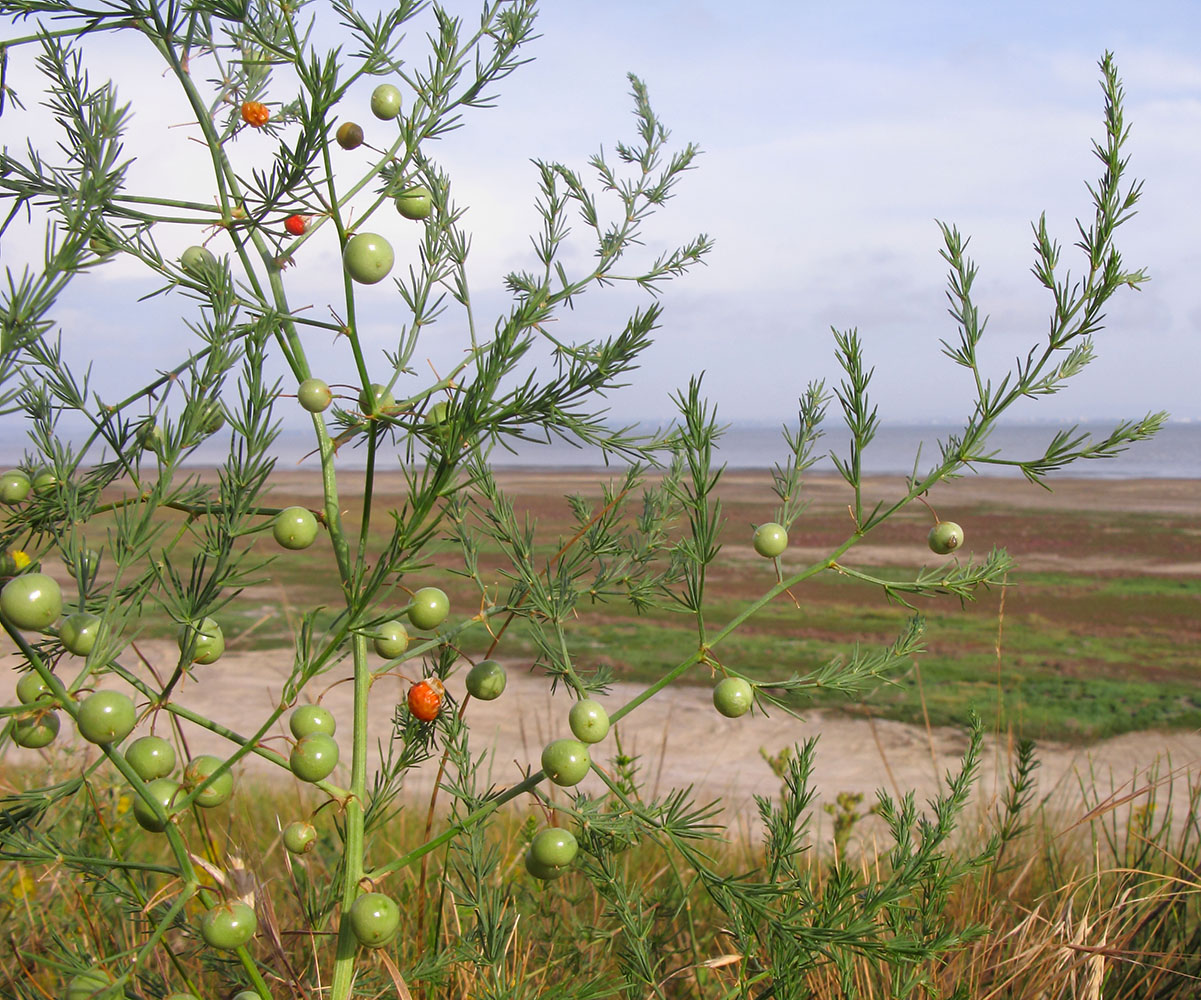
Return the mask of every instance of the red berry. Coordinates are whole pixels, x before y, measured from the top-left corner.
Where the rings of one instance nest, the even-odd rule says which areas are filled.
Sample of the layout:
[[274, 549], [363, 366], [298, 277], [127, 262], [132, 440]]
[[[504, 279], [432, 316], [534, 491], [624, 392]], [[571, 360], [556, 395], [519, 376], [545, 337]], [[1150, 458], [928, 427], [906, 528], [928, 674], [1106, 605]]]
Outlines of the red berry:
[[285, 219], [284, 226], [288, 234], [298, 237], [304, 235], [308, 226], [308, 220], [305, 216], [298, 214], [292, 214]]
[[443, 701], [444, 687], [440, 680], [436, 678], [427, 678], [411, 686], [408, 695], [408, 704], [410, 712], [417, 718], [423, 721], [433, 721], [439, 713]]

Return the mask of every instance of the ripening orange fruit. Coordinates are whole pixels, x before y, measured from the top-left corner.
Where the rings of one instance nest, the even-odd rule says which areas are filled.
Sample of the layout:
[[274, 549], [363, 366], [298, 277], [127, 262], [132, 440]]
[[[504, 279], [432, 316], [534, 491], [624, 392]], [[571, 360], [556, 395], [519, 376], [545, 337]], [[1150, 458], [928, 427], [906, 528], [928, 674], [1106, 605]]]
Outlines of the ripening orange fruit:
[[241, 116], [244, 122], [254, 128], [262, 128], [270, 120], [270, 111], [265, 104], [255, 101], [248, 101], [241, 104]]
[[438, 715], [442, 704], [445, 687], [439, 679], [431, 677], [414, 684], [409, 690], [407, 699], [410, 712], [421, 721], [433, 721]]

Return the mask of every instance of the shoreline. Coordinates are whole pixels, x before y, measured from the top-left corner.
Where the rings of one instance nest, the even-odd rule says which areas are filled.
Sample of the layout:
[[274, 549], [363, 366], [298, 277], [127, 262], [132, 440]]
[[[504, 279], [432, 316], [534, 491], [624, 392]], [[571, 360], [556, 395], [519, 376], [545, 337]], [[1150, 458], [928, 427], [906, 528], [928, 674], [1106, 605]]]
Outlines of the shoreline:
[[[1020, 477], [968, 477], [935, 485], [927, 497], [933, 502], [1019, 511], [1051, 510], [1058, 511], [1078, 510], [1187, 515], [1201, 520], [1201, 479], [1151, 479], [1064, 478], [1051, 481], [1047, 490]], [[536, 496], [542, 504], [576, 492], [586, 492], [623, 475], [622, 469], [503, 467], [493, 470], [498, 483], [516, 495]], [[743, 503], [774, 506], [779, 502], [772, 492], [772, 469], [725, 469], [716, 492], [725, 504]], [[839, 475], [806, 475], [802, 484], [810, 502], [807, 514], [842, 510], [854, 492]], [[320, 495], [321, 480], [319, 470], [276, 468], [270, 484], [276, 493], [299, 497]], [[907, 493], [905, 476], [864, 476], [862, 487], [866, 505], [883, 498], [895, 499]], [[401, 492], [405, 486], [402, 472], [376, 469], [375, 495]], [[362, 496], [352, 475], [339, 486], [343, 497]], [[216, 477], [214, 466], [187, 469], [205, 480]], [[662, 472], [651, 470], [647, 479], [659, 478]]]

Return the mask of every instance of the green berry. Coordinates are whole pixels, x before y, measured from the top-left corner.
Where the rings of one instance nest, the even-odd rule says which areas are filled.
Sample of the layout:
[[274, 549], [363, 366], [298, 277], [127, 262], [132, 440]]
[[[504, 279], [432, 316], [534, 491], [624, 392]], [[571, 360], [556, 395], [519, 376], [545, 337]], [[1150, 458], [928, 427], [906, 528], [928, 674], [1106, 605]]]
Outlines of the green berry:
[[589, 751], [583, 743], [575, 739], [564, 738], [553, 741], [544, 748], [541, 757], [542, 768], [548, 778], [554, 783], [564, 787], [577, 785], [587, 774], [591, 765]]
[[31, 478], [24, 472], [20, 470], [11, 470], [0, 475], [0, 502], [11, 505], [19, 503], [27, 498], [32, 488]]
[[180, 791], [179, 783], [168, 778], [158, 778], [146, 783], [146, 792], [157, 807], [157, 811], [139, 795], [134, 799], [133, 812], [136, 821], [144, 830], [157, 833], [166, 830], [176, 798]]
[[532, 850], [527, 849], [524, 860], [525, 867], [531, 876], [542, 881], [549, 881], [560, 877], [567, 872], [567, 867], [558, 867], [542, 864], [533, 855]]
[[507, 684], [507, 675], [502, 665], [494, 660], [483, 660], [472, 667], [466, 678], [465, 685], [468, 692], [473, 698], [484, 701], [494, 700], [502, 694]]
[[429, 189], [421, 184], [406, 189], [396, 196], [395, 205], [400, 215], [407, 219], [414, 220], [423, 220], [428, 218], [432, 212], [432, 195]]
[[374, 90], [371, 96], [370, 105], [373, 115], [380, 120], [390, 120], [395, 118], [401, 113], [402, 95], [398, 88], [390, 84], [380, 84]]
[[102, 690], [89, 695], [80, 703], [77, 718], [77, 724], [80, 735], [89, 742], [97, 744], [119, 743], [132, 731], [136, 722], [136, 710], [133, 702], [125, 693], [109, 690]]
[[713, 703], [720, 714], [729, 718], [737, 718], [747, 713], [753, 705], [753, 688], [744, 678], [730, 676], [725, 678], [716, 685], [713, 691]]
[[283, 843], [288, 852], [294, 855], [303, 855], [308, 853], [316, 846], [317, 832], [314, 826], [306, 821], [295, 821], [288, 824], [282, 832]]
[[389, 620], [376, 627], [373, 639], [373, 646], [376, 654], [386, 659], [392, 659], [403, 655], [409, 645], [409, 637], [406, 628], [399, 620]]
[[370, 892], [359, 896], [351, 906], [349, 917], [351, 929], [361, 944], [370, 948], [378, 948], [388, 943], [394, 936], [399, 926], [400, 914], [397, 903], [384, 893]]
[[396, 404], [394, 396], [384, 385], [377, 383], [372, 383], [367, 390], [361, 391], [358, 400], [360, 409], [364, 414], [369, 415], [394, 409]]
[[176, 757], [174, 749], [168, 741], [159, 736], [147, 735], [134, 740], [125, 751], [126, 760], [144, 782], [166, 777], [175, 769]]
[[769, 522], [759, 526], [754, 532], [753, 545], [757, 553], [766, 558], [774, 558], [780, 556], [785, 550], [788, 544], [788, 534], [783, 526], [774, 522]]
[[957, 523], [948, 521], [938, 521], [930, 531], [928, 537], [928, 544], [931, 550], [937, 554], [944, 555], [953, 552], [963, 544], [964, 538], [964, 531]]
[[591, 699], [583, 699], [572, 706], [569, 715], [569, 725], [576, 738], [587, 744], [597, 743], [604, 739], [610, 729], [610, 722], [606, 711], [599, 703]]
[[32, 480], [32, 489], [35, 494], [46, 494], [57, 488], [61, 484], [53, 471], [46, 468], [42, 468], [35, 473]]
[[292, 712], [289, 721], [289, 727], [294, 737], [298, 740], [316, 733], [332, 736], [336, 733], [336, 720], [332, 713], [325, 707], [314, 704], [306, 704], [298, 707]]
[[11, 579], [0, 591], [0, 614], [13, 625], [20, 629], [30, 631], [41, 631], [57, 619], [62, 612], [62, 596], [60, 587], [54, 579], [42, 573], [25, 573]]
[[364, 284], [374, 284], [383, 280], [391, 271], [395, 261], [395, 256], [392, 246], [381, 235], [372, 233], [360, 233], [353, 236], [348, 240], [343, 253], [343, 260], [346, 271], [354, 281]]
[[30, 704], [43, 696], [51, 693], [51, 689], [36, 671], [28, 671], [21, 676], [16, 685], [16, 693], [18, 700], [21, 704]]
[[65, 648], [74, 655], [87, 656], [95, 646], [100, 629], [101, 621], [99, 616], [85, 612], [78, 612], [67, 617], [59, 627], [59, 638]]
[[530, 846], [530, 855], [540, 864], [547, 867], [562, 868], [572, 863], [578, 851], [577, 839], [571, 831], [563, 828], [554, 827], [541, 830], [534, 838]]
[[138, 428], [135, 440], [138, 446], [143, 450], [157, 453], [161, 451], [164, 443], [164, 433], [154, 417], [148, 417]]
[[[185, 788], [189, 791], [200, 786], [225, 763], [222, 759], [213, 755], [200, 755], [188, 761], [183, 774]], [[231, 796], [234, 782], [232, 774], [227, 770], [203, 789], [195, 799], [196, 804], [205, 808], [211, 808], [224, 804]]]
[[112, 986], [114, 978], [102, 969], [94, 967], [72, 977], [69, 981], [67, 987], [67, 1000], [92, 1000], [102, 992]]
[[291, 751], [289, 761], [291, 769], [298, 779], [308, 782], [320, 782], [330, 775], [338, 764], [339, 756], [338, 745], [331, 736], [318, 732], [305, 736], [296, 743]]
[[257, 931], [257, 920], [253, 908], [239, 901], [230, 901], [214, 907], [205, 913], [201, 921], [201, 933], [204, 940], [210, 947], [220, 950], [234, 950], [249, 943]]
[[32, 714], [15, 718], [11, 732], [13, 742], [22, 747], [29, 749], [40, 749], [54, 741], [60, 729], [60, 719], [56, 712], [36, 709]]
[[272, 530], [275, 541], [283, 547], [292, 550], [305, 549], [315, 541], [319, 532], [318, 521], [314, 514], [306, 508], [298, 506], [291, 506], [281, 511], [275, 517]]
[[216, 267], [217, 263], [215, 256], [203, 246], [191, 246], [184, 251], [180, 259], [181, 266], [185, 272], [195, 277], [202, 277], [211, 272]]
[[443, 591], [434, 587], [424, 587], [415, 592], [408, 613], [410, 621], [416, 628], [425, 631], [436, 629], [447, 617], [449, 610], [449, 600]]
[[329, 385], [321, 379], [313, 378], [308, 378], [300, 383], [297, 394], [300, 405], [307, 411], [313, 413], [322, 412], [331, 405], [333, 396]]
[[215, 619], [206, 616], [199, 624], [188, 624], [181, 627], [178, 634], [178, 641], [181, 652], [185, 652], [191, 642], [192, 656], [192, 663], [210, 664], [216, 661], [225, 652], [225, 642], [222, 629]]
[[184, 420], [199, 434], [200, 438], [209, 437], [218, 432], [225, 424], [225, 416], [219, 400], [202, 398], [189, 401]]
[[444, 441], [448, 429], [446, 425], [450, 417], [450, 404], [444, 400], [436, 403], [427, 411], [424, 419], [427, 430], [434, 439], [440, 442]]

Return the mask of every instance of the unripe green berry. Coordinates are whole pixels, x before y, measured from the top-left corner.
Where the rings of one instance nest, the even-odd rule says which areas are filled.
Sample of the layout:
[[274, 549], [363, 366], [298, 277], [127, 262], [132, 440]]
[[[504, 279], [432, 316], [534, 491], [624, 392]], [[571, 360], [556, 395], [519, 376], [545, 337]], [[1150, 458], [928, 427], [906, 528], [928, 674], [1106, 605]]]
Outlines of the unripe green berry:
[[[221, 758], [206, 754], [190, 759], [184, 770], [184, 786], [190, 791], [203, 785], [224, 763]], [[196, 805], [206, 808], [211, 808], [224, 804], [231, 796], [234, 782], [233, 775], [227, 770], [210, 782], [195, 798]]]
[[16, 685], [16, 694], [19, 702], [23, 704], [29, 704], [50, 693], [51, 689], [36, 671], [28, 671], [21, 676]]
[[713, 702], [719, 713], [729, 718], [737, 718], [747, 713], [753, 705], [753, 690], [749, 682], [742, 678], [729, 676], [725, 678], [716, 685], [713, 692]]
[[552, 827], [541, 830], [534, 838], [530, 846], [530, 854], [539, 864], [550, 867], [561, 868], [572, 863], [578, 851], [577, 839], [571, 831], [564, 828]]
[[284, 845], [289, 853], [299, 856], [309, 853], [315, 846], [318, 832], [310, 822], [298, 820], [290, 823], [283, 829], [282, 836]]
[[77, 715], [77, 724], [80, 735], [89, 742], [97, 744], [120, 743], [132, 730], [136, 722], [136, 710], [133, 702], [125, 693], [109, 690], [102, 690], [89, 695], [80, 703]]
[[56, 712], [36, 709], [31, 715], [16, 717], [11, 732], [13, 742], [22, 747], [29, 749], [41, 749], [53, 742], [60, 729], [61, 722]]
[[928, 545], [934, 553], [944, 555], [953, 552], [963, 544], [964, 538], [964, 531], [957, 523], [948, 521], [939, 521], [933, 527], [928, 536]]
[[407, 649], [409, 642], [409, 638], [407, 630], [402, 622], [394, 619], [383, 623], [376, 627], [373, 637], [373, 648], [378, 655], [386, 659], [393, 659], [402, 655]]
[[563, 738], [551, 742], [544, 749], [541, 756], [542, 769], [551, 781], [563, 787], [573, 786], [582, 781], [590, 769], [591, 762], [589, 752], [585, 744], [575, 739]]
[[587, 744], [599, 743], [608, 733], [610, 726], [608, 714], [599, 703], [591, 699], [583, 699], [574, 704], [569, 713], [569, 725], [576, 738]]
[[78, 612], [67, 617], [59, 626], [59, 638], [65, 648], [74, 655], [87, 656], [95, 646], [100, 631], [101, 621], [99, 616], [85, 612]]
[[158, 778], [147, 783], [147, 793], [162, 812], [162, 816], [158, 815], [153, 807], [139, 796], [134, 799], [133, 812], [136, 821], [145, 830], [156, 833], [164, 831], [170, 821], [169, 817], [180, 789], [179, 783], [168, 778]]
[[753, 537], [753, 545], [757, 553], [766, 558], [774, 558], [780, 556], [786, 549], [788, 542], [788, 533], [779, 523], [769, 522], [759, 526], [756, 530]]
[[298, 506], [291, 506], [282, 510], [275, 516], [272, 527], [273, 537], [279, 545], [290, 550], [302, 550], [313, 544], [319, 534], [319, 526], [316, 516], [306, 508]]
[[484, 701], [494, 700], [502, 694], [507, 684], [507, 675], [502, 665], [494, 660], [483, 660], [476, 664], [469, 672], [466, 678], [465, 686], [469, 694], [474, 698]]
[[300, 383], [297, 394], [300, 405], [307, 411], [313, 413], [322, 412], [332, 404], [332, 392], [328, 384], [319, 378], [307, 378]]

